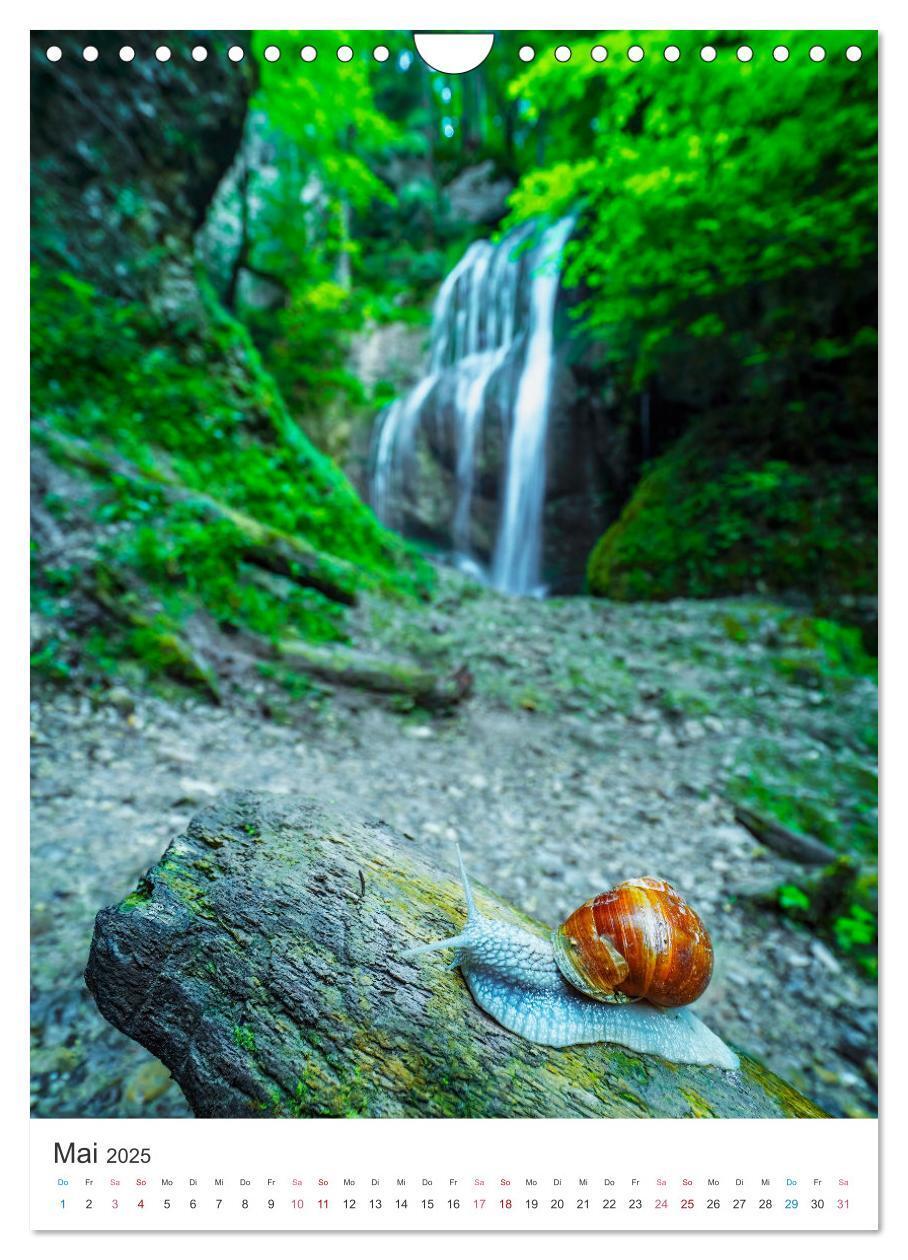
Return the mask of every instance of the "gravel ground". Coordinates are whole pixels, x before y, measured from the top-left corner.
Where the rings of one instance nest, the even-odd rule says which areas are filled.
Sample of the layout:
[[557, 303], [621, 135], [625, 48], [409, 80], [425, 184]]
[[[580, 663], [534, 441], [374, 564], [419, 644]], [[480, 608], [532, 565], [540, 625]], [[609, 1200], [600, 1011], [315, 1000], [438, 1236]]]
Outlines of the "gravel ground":
[[806, 929], [735, 895], [744, 884], [790, 880], [799, 871], [734, 823], [728, 785], [756, 772], [780, 791], [786, 774], [842, 827], [842, 848], [849, 847], [857, 790], [876, 770], [866, 734], [875, 716], [875, 689], [869, 680], [842, 678], [800, 641], [792, 612], [750, 599], [637, 606], [587, 600], [517, 601], [482, 591], [446, 574], [434, 604], [417, 612], [376, 602], [356, 611], [356, 643], [472, 669], [475, 694], [451, 717], [404, 711], [382, 698], [318, 687], [293, 701], [271, 681], [246, 680], [219, 709], [188, 696], [161, 697], [119, 686], [91, 695], [39, 684], [33, 704], [33, 1113], [52, 1116], [186, 1115], [185, 1103], [163, 1066], [101, 1020], [81, 980], [97, 908], [122, 898], [199, 806], [224, 790], [244, 787], [311, 794], [379, 816], [418, 841], [441, 864], [453, 868], [458, 839], [474, 877], [553, 925], [589, 896], [631, 875], [658, 874], [675, 883], [708, 921], [718, 956], [714, 979], [698, 1009], [719, 1035], [763, 1060], [833, 1115], [876, 1114], [876, 990], [870, 981]]

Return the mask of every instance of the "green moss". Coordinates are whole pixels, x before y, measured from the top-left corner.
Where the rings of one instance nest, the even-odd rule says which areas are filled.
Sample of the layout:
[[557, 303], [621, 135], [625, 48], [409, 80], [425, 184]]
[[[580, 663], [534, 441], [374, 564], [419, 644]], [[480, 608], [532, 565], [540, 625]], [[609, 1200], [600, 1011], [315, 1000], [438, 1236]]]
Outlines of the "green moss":
[[712, 1118], [716, 1115], [714, 1110], [699, 1092], [691, 1088], [680, 1086], [679, 1092], [689, 1104], [692, 1117], [697, 1118]]
[[[280, 578], [271, 583], [245, 564], [241, 533], [229, 520], [218, 518], [191, 491], [208, 496], [282, 534], [295, 538], [351, 569], [357, 586], [404, 598], [423, 596], [433, 584], [432, 571], [415, 550], [381, 525], [337, 466], [313, 446], [289, 413], [245, 328], [227, 315], [200, 279], [197, 305], [173, 319], [108, 297], [66, 272], [48, 273], [36, 266], [32, 276], [32, 402], [41, 426], [38, 436], [54, 455], [53, 432], [71, 435], [115, 453], [149, 475], [141, 481], [111, 474], [102, 460], [98, 462], [96, 515], [100, 525], [118, 524], [99, 556], [115, 570], [135, 574], [161, 607], [160, 621], [125, 632], [112, 627], [93, 655], [81, 651], [81, 659], [94, 668], [132, 657], [151, 675], [174, 672], [179, 630], [200, 610], [227, 630], [247, 630], [273, 641], [288, 634], [323, 642], [346, 637], [345, 611], [319, 592]], [[48, 640], [35, 665], [48, 674], [65, 675], [71, 662]], [[191, 498], [173, 502], [153, 484], [160, 472], [186, 486]], [[53, 596], [55, 577], [39, 560], [39, 590]], [[183, 681], [207, 688], [204, 671], [185, 669]]]
[[152, 886], [150, 882], [147, 878], [143, 877], [134, 891], [127, 896], [119, 905], [120, 910], [126, 912], [130, 911], [150, 901], [152, 896]]
[[72, 668], [66, 657], [66, 649], [64, 639], [58, 636], [52, 636], [41, 645], [40, 649], [30, 655], [30, 666], [32, 671], [43, 676], [56, 681], [66, 680], [72, 675]]
[[157, 876], [171, 891], [185, 907], [195, 914], [208, 918], [215, 917], [205, 892], [191, 873], [174, 857], [165, 856], [155, 869]]
[[857, 677], [877, 678], [877, 661], [865, 651], [860, 631], [853, 627], [843, 626], [831, 620], [804, 616], [794, 616], [784, 619], [780, 627], [782, 633], [796, 638], [801, 647], [814, 654], [819, 672], [830, 678], [851, 679]]
[[253, 1053], [256, 1051], [256, 1043], [255, 1032], [251, 1027], [244, 1025], [234, 1026], [233, 1035], [234, 1043], [241, 1048]]
[[659, 702], [662, 708], [671, 715], [697, 718], [712, 713], [716, 707], [716, 703], [705, 693], [677, 687], [669, 687], [659, 696]]
[[704, 421], [648, 467], [621, 515], [596, 544], [588, 563], [588, 582], [591, 593], [621, 600], [659, 600], [677, 597], [702, 597], [762, 590], [807, 592], [821, 600], [845, 592], [871, 595], [875, 592], [876, 482], [872, 464], [844, 467], [833, 464], [799, 465], [746, 452], [739, 454]]
[[745, 643], [749, 641], [750, 635], [747, 624], [738, 617], [732, 614], [724, 614], [721, 618], [721, 623], [728, 638], [737, 643]]
[[741, 1059], [741, 1071], [746, 1079], [751, 1082], [764, 1094], [772, 1098], [778, 1106], [781, 1115], [787, 1118], [827, 1118], [825, 1113], [783, 1080], [770, 1072], [757, 1061], [742, 1054]]
[[851, 850], [869, 856], [875, 855], [877, 847], [878, 807], [877, 776], [863, 758], [844, 748], [807, 760], [802, 757], [792, 758], [772, 742], [757, 742], [739, 749], [736, 769], [729, 780], [728, 793], [731, 798], [774, 818], [790, 829], [820, 839], [837, 851]]

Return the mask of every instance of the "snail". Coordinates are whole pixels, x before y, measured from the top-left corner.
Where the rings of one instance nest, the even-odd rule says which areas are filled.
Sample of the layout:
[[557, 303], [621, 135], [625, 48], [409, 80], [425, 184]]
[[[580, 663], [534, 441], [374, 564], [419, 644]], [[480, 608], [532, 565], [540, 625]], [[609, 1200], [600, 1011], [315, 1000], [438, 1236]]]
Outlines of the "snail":
[[408, 950], [405, 959], [449, 948], [458, 950], [453, 967], [458, 966], [477, 1004], [506, 1029], [534, 1043], [557, 1047], [602, 1041], [620, 1044], [634, 1051], [658, 1055], [672, 1062], [710, 1065], [733, 1071], [739, 1066], [738, 1057], [686, 1007], [704, 992], [712, 972], [713, 951], [709, 935], [698, 915], [666, 881], [649, 877], [631, 879], [579, 906], [546, 940], [516, 925], [487, 918], [478, 912], [461, 853], [457, 850], [467, 909], [467, 923], [457, 935]]

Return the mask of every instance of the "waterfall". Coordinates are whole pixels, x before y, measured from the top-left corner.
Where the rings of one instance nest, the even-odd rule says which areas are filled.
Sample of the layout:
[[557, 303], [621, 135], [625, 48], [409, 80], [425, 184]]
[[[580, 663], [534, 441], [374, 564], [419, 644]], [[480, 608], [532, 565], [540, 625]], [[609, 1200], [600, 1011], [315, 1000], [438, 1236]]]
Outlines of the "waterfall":
[[[546, 441], [554, 360], [553, 325], [563, 251], [574, 222], [567, 217], [545, 230], [534, 244], [534, 225], [522, 225], [497, 243], [475, 241], [442, 283], [433, 308], [428, 372], [407, 394], [391, 403], [376, 419], [370, 454], [370, 495], [375, 512], [388, 525], [403, 530], [420, 494], [420, 441], [445, 468], [447, 490], [444, 529], [457, 563], [503, 591], [528, 595], [540, 589]], [[496, 469], [495, 533], [481, 555], [476, 543], [476, 502], [482, 437], [492, 415], [501, 425], [500, 467]]]
[[508, 456], [502, 517], [494, 557], [493, 580], [498, 589], [520, 593], [531, 593], [539, 587], [542, 538], [542, 513], [545, 485], [545, 451], [554, 351], [553, 323], [558, 287], [561, 255], [573, 225], [572, 219], [564, 219], [546, 231], [540, 243], [531, 292], [528, 335], [524, 369], [520, 377], [515, 401]]

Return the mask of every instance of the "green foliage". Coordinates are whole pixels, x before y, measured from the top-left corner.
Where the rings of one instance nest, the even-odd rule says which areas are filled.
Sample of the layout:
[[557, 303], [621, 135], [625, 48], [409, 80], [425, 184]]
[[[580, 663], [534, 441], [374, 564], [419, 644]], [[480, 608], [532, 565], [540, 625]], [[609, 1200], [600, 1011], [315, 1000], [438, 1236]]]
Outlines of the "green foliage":
[[821, 935], [841, 954], [853, 961], [860, 969], [875, 979], [877, 974], [878, 917], [876, 899], [876, 877], [837, 871], [834, 867], [811, 879], [805, 879], [803, 884], [791, 883], [780, 885], [775, 892], [778, 909], [794, 921], [805, 925]]
[[108, 550], [111, 557], [137, 571], [159, 590], [173, 591], [168, 605], [179, 615], [200, 604], [223, 626], [250, 630], [275, 641], [285, 633], [303, 630], [308, 638], [318, 641], [344, 637], [338, 607], [319, 592], [286, 582], [279, 591], [266, 589], [254, 582], [254, 571], [243, 564], [244, 540], [239, 531], [228, 521], [212, 521], [191, 504], [173, 506], [168, 514], [168, 529], [164, 534], [156, 524], [137, 522], [136, 527], [122, 536]]
[[[746, 391], [760, 394], [785, 360], [808, 357], [829, 362], [875, 344], [871, 315], [868, 327], [843, 325], [807, 344], [790, 336], [799, 321], [808, 322], [812, 315], [790, 304], [797, 289], [776, 293], [777, 304], [755, 320], [754, 289], [792, 279], [799, 286], [821, 271], [828, 280], [828, 297], [872, 291], [876, 200], [876, 107], [872, 32], [626, 32], [577, 40], [570, 64], [560, 64], [545, 46], [509, 90], [545, 122], [542, 169], [527, 173], [512, 199], [514, 218], [560, 214], [579, 202], [585, 209], [567, 278], [586, 290], [581, 312], [588, 325], [602, 333], [609, 358], [632, 367], [631, 379], [639, 386], [668, 360], [698, 349], [695, 342], [722, 340], [718, 352], [744, 372]], [[642, 67], [619, 55], [602, 64], [591, 61], [588, 47], [603, 40], [615, 50], [637, 42], [645, 53]], [[716, 46], [716, 60], [706, 67], [695, 53], [704, 42]], [[789, 63], [774, 63], [770, 49], [779, 42], [792, 49]], [[856, 65], [846, 61], [843, 50], [857, 41], [866, 53]], [[827, 48], [827, 61], [815, 64], [806, 53], [815, 41]], [[682, 58], [672, 65], [661, 54], [668, 42], [678, 44]], [[735, 50], [744, 42], [755, 48], [752, 62], [739, 62]]]
[[773, 650], [770, 658], [774, 669], [796, 681], [806, 681], [815, 686], [835, 687], [836, 682], [848, 684], [865, 677], [876, 681], [878, 670], [877, 660], [865, 651], [860, 630], [826, 619], [790, 612], [761, 602], [742, 614], [721, 614], [721, 625], [728, 638], [739, 644], [759, 642]]
[[30, 654], [30, 666], [33, 671], [50, 679], [60, 681], [68, 679], [71, 675], [72, 669], [65, 655], [64, 642], [60, 637], [54, 636], [45, 641], [38, 649]]
[[853, 627], [847, 627], [823, 618], [798, 618], [796, 624], [800, 627], [803, 645], [810, 649], [819, 649], [825, 658], [827, 665], [827, 672], [834, 677], [851, 677], [858, 675], [877, 678], [878, 662], [865, 651], [860, 632]]
[[865, 652], [860, 631], [854, 627], [847, 627], [824, 619], [804, 617], [792, 617], [785, 629], [790, 631], [798, 649], [775, 657], [773, 664], [776, 670], [795, 681], [813, 687], [822, 679], [830, 681], [841, 680], [846, 682], [857, 676], [877, 678], [877, 662]]
[[[243, 302], [240, 291], [230, 292], [229, 301], [248, 324], [293, 407], [307, 416], [333, 406], [361, 406], [367, 401], [362, 385], [344, 368], [352, 334], [369, 319], [393, 316], [393, 305], [386, 300], [388, 257], [371, 273], [368, 287], [355, 284], [362, 262], [369, 273], [363, 218], [395, 216], [399, 198], [381, 172], [386, 164], [407, 149], [411, 136], [376, 103], [376, 80], [384, 71], [371, 57], [360, 55], [345, 63], [325, 54], [310, 62], [286, 55], [276, 62], [265, 61], [261, 54], [268, 44], [301, 46], [311, 41], [324, 46], [324, 33], [261, 31], [252, 42], [262, 66], [261, 81], [249, 127], [256, 137], [274, 150], [280, 177], [248, 167], [239, 188], [244, 229], [240, 262], [253, 275], [280, 289], [280, 298], [262, 307]], [[338, 31], [339, 43], [348, 37]]]
[[[835, 32], [622, 32], [572, 41], [574, 56], [566, 66], [552, 58], [552, 35], [509, 89], [537, 122], [537, 168], [525, 172], [512, 199], [512, 221], [581, 211], [569, 252], [565, 280], [577, 288], [578, 335], [586, 356], [609, 372], [618, 398], [647, 394], [647, 432], [638, 437], [633, 405], [620, 418], [629, 454], [662, 455], [645, 473], [621, 519], [599, 543], [589, 564], [591, 590], [625, 600], [756, 590], [872, 592], [874, 587], [876, 307], [876, 64], [873, 33]], [[615, 55], [600, 65], [588, 56], [592, 42], [603, 42], [614, 52], [637, 42], [645, 53], [642, 66]], [[696, 54], [704, 42], [716, 46], [716, 60], [707, 66]], [[816, 41], [828, 49], [825, 62], [811, 62], [807, 48]], [[843, 56], [849, 43], [860, 43], [865, 56], [853, 65]], [[777, 43], [790, 47], [790, 60], [777, 64], [770, 52]], [[671, 42], [682, 50], [677, 63], [666, 63], [661, 51]], [[696, 416], [691, 442], [668, 450]], [[735, 50], [744, 43], [755, 50], [751, 62], [739, 62]]]
[[[425, 590], [431, 574], [415, 553], [377, 522], [336, 466], [313, 446], [291, 418], [246, 331], [204, 290], [204, 303], [172, 324], [148, 309], [108, 299], [85, 282], [65, 273], [47, 275], [36, 267], [32, 279], [33, 358], [32, 393], [34, 412], [44, 425], [111, 448], [154, 475], [161, 468], [186, 486], [355, 565], [364, 588], [377, 586], [392, 594], [415, 595]], [[140, 660], [153, 674], [173, 667], [173, 631], [199, 609], [224, 626], [275, 638], [288, 631], [317, 640], [344, 636], [342, 610], [318, 593], [289, 583], [283, 592], [262, 586], [244, 567], [238, 532], [228, 521], [213, 519], [200, 503], [170, 501], [150, 483], [115, 477], [102, 483], [95, 513], [99, 525], [115, 526], [98, 555], [139, 576], [162, 605], [166, 624], [145, 626], [100, 643], [85, 642], [84, 650], [105, 673], [124, 655]], [[62, 576], [39, 564], [37, 600], [63, 600]], [[35, 664], [46, 673], [65, 670], [52, 641], [43, 646]]]
[[833, 928], [837, 941], [845, 952], [874, 943], [876, 936], [876, 920], [871, 912], [859, 905], [850, 905], [849, 914], [836, 919]]
[[[380, 405], [344, 367], [353, 334], [369, 324], [426, 319], [426, 302], [471, 239], [486, 230], [455, 216], [444, 189], [464, 169], [488, 161], [495, 177], [524, 169], [534, 123], [508, 89], [520, 68], [517, 33], [498, 33], [493, 55], [468, 77], [430, 71], [399, 31], [373, 31], [367, 47], [357, 33], [292, 31], [260, 31], [252, 43], [261, 65], [260, 85], [247, 126], [248, 140], [272, 155], [262, 169], [254, 159], [244, 171], [237, 190], [243, 235], [238, 265], [273, 289], [271, 300], [255, 305], [235, 283], [227, 284], [226, 302], [247, 322], [294, 410], [307, 417]], [[296, 50], [310, 42], [323, 50], [315, 60], [304, 63]], [[335, 44], [351, 43], [356, 53], [343, 63], [330, 50]], [[375, 62], [370, 46], [381, 43], [390, 49], [388, 62]], [[261, 52], [271, 43], [283, 51], [278, 61], [265, 62]]]
[[777, 891], [778, 900], [781, 908], [787, 910], [801, 910], [808, 911], [810, 907], [810, 899], [804, 891], [795, 885], [791, 884], [780, 885]]

